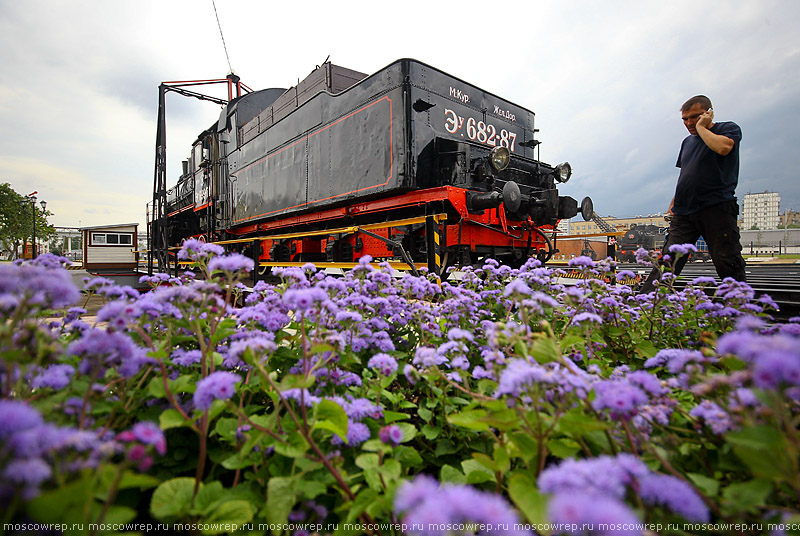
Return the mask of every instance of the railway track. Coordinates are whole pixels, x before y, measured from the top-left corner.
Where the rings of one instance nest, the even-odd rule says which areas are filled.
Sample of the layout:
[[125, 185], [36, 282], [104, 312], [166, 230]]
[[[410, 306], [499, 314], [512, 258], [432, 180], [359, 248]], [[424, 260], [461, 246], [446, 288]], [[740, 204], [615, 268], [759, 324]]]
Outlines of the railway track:
[[[762, 264], [748, 263], [746, 268], [747, 282], [753, 288], [757, 295], [769, 295], [780, 307], [780, 311], [773, 315], [777, 319], [785, 320], [794, 316], [800, 316], [800, 263]], [[675, 283], [676, 288], [681, 288], [694, 279], [702, 276], [713, 277], [719, 285], [720, 280], [711, 262], [687, 264]], [[625, 263], [618, 265], [618, 270], [630, 270], [644, 278], [649, 274], [649, 269], [637, 264]]]

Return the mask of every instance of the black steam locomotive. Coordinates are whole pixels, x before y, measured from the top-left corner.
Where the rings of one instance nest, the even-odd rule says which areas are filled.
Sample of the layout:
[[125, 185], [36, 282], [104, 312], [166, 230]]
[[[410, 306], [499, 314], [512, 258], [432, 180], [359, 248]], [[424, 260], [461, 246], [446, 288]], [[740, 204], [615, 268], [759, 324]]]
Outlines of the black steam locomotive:
[[635, 254], [638, 249], [642, 248], [659, 254], [665, 241], [665, 234], [666, 228], [653, 225], [632, 225], [626, 232], [617, 239], [617, 260], [623, 262], [635, 262], [636, 258]]
[[[489, 256], [517, 265], [533, 254], [546, 261], [555, 251], [550, 236], [559, 220], [577, 215], [578, 201], [558, 194], [557, 185], [570, 179], [570, 164], [550, 165], [539, 160], [534, 113], [420, 62], [403, 58], [369, 76], [325, 62], [294, 88], [255, 91], [224, 101], [219, 119], [197, 137], [175, 188], [165, 189], [165, 149], [160, 106], [155, 183], [150, 230], [158, 263], [171, 264], [175, 247], [189, 237], [220, 243], [252, 255], [261, 266], [295, 262], [353, 262], [365, 255], [415, 266], [424, 263], [436, 270], [455, 263], [470, 264]], [[582, 205], [584, 218], [591, 218], [591, 203], [588, 197]]]

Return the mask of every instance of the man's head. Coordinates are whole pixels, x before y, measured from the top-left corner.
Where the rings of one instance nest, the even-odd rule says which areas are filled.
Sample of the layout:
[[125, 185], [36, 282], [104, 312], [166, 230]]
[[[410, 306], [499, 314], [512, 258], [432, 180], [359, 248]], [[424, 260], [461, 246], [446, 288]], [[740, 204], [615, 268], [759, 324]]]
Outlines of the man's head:
[[712, 108], [712, 104], [709, 98], [703, 95], [698, 95], [689, 99], [682, 105], [681, 110], [682, 119], [686, 127], [690, 134], [695, 135], [697, 134], [696, 125], [701, 116], [706, 113], [706, 111]]

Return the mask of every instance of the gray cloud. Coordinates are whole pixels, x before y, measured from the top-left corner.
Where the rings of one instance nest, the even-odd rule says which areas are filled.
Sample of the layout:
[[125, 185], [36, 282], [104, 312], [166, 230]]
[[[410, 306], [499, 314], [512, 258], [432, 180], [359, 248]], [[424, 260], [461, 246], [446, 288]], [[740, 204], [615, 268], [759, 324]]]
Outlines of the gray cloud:
[[[685, 131], [679, 119], [678, 106], [692, 94], [707, 93], [714, 101], [717, 119], [738, 121], [744, 132], [739, 193], [768, 190], [781, 192], [782, 206], [800, 209], [800, 185], [795, 172], [800, 166], [800, 136], [793, 127], [800, 111], [800, 45], [793, 27], [800, 14], [800, 5], [790, 0], [744, 1], [571, 1], [506, 2], [502, 7], [472, 0], [457, 4], [411, 1], [387, 15], [372, 2], [310, 2], [300, 13], [294, 5], [241, 0], [216, 0], [233, 68], [251, 88], [290, 87], [330, 55], [333, 62], [370, 74], [402, 56], [416, 58], [535, 111], [544, 161], [571, 161], [576, 173], [563, 192], [576, 197], [593, 196], [598, 213], [625, 216], [663, 211], [671, 198], [677, 173], [674, 162]], [[57, 1], [0, 2], [0, 48], [5, 52], [0, 73], [0, 178], [22, 192], [37, 190], [48, 200], [56, 225], [144, 222], [145, 203], [151, 198], [158, 83], [169, 80], [223, 78], [228, 69], [211, 3], [183, 0]], [[168, 166], [172, 184], [195, 136], [217, 118], [218, 106], [172, 96], [168, 97]]]

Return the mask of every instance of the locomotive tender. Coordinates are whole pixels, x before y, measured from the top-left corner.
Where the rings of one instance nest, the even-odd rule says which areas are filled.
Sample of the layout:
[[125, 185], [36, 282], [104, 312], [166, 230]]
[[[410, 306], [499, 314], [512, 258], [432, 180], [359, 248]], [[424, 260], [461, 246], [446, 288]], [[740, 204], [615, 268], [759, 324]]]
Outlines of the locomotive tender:
[[[164, 193], [165, 207], [162, 218], [154, 211], [151, 230], [155, 249], [173, 247], [190, 237], [222, 243], [249, 254], [263, 266], [289, 262], [352, 262], [367, 254], [376, 259], [400, 260], [412, 266], [424, 261], [435, 270], [454, 264], [472, 264], [487, 256], [518, 266], [532, 254], [546, 261], [555, 251], [550, 238], [559, 220], [577, 215], [578, 201], [558, 194], [557, 183], [570, 179], [570, 164], [551, 165], [538, 160], [534, 113], [414, 59], [400, 59], [370, 76], [325, 62], [290, 90], [267, 89], [243, 95], [224, 103], [218, 121], [197, 137], [177, 185]], [[591, 201], [583, 203], [583, 218], [591, 218]], [[154, 207], [160, 193], [154, 190]]]

